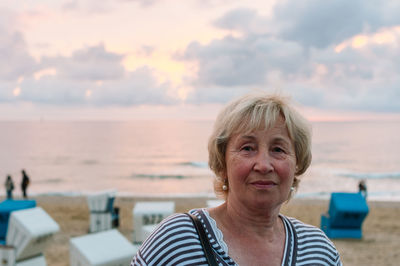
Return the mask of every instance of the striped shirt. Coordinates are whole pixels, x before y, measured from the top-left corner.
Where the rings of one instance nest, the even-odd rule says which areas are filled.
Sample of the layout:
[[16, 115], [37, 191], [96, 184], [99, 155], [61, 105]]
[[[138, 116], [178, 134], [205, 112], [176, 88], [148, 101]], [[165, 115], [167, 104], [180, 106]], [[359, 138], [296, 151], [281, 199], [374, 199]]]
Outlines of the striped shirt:
[[[157, 228], [144, 242], [131, 262], [131, 266], [148, 265], [207, 265], [206, 259], [198, 236], [194, 226], [190, 218], [184, 214], [174, 214], [161, 222]], [[281, 215], [284, 225], [286, 233], [286, 237], [282, 265], [342, 265], [338, 252], [333, 244], [319, 228], [305, 224], [296, 219]], [[228, 249], [223, 239], [222, 233], [217, 227], [215, 220], [210, 217], [206, 209], [197, 209], [189, 211], [200, 219], [205, 229], [219, 265], [237, 265], [228, 254]]]

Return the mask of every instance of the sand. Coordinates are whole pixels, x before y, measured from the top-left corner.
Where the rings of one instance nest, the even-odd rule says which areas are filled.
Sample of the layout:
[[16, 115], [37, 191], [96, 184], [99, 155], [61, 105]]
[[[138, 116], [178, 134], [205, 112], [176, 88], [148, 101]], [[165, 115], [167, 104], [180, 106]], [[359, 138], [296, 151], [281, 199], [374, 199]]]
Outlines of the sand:
[[[363, 240], [332, 240], [341, 254], [344, 265], [398, 265], [400, 258], [400, 224], [398, 220], [400, 211], [400, 204], [396, 202], [369, 202], [370, 212], [363, 225]], [[89, 213], [86, 197], [44, 196], [35, 197], [38, 205], [45, 209], [48, 213], [60, 226], [61, 230], [53, 238], [44, 251], [48, 266], [64, 266], [69, 265], [69, 238], [87, 234], [89, 226]], [[319, 226], [321, 213], [327, 212], [328, 201], [318, 200], [306, 200], [294, 199], [282, 208], [282, 213], [295, 217], [309, 224]], [[136, 201], [164, 200], [160, 198], [137, 198], [117, 197], [114, 206], [120, 207], [120, 223], [119, 230], [127, 239], [132, 240], [132, 210]], [[206, 198], [167, 198], [176, 202], [176, 212], [184, 212], [190, 209], [205, 206]]]

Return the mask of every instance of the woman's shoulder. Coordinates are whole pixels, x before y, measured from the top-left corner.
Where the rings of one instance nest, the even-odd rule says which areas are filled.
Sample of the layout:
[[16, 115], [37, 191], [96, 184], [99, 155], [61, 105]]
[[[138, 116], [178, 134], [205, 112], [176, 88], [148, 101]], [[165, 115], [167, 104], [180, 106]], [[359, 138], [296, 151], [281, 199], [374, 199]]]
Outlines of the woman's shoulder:
[[[195, 238], [197, 234], [191, 219], [186, 213], [176, 213], [169, 216], [159, 223], [154, 230], [144, 242], [141, 246], [147, 248], [154, 245], [159, 245], [162, 243], [169, 243], [177, 241], [181, 241], [182, 239]], [[190, 213], [198, 215], [198, 210], [191, 210]]]
[[339, 254], [334, 244], [326, 235], [321, 229], [313, 225], [307, 224], [295, 218], [291, 217], [282, 216], [289, 228], [289, 230], [293, 232], [294, 244], [297, 251], [297, 260], [308, 260], [312, 257], [302, 256], [308, 254], [313, 254], [320, 258], [324, 259], [331, 263], [328, 265], [341, 265], [340, 258]]
[[319, 228], [313, 225], [308, 224], [301, 221], [293, 217], [283, 216], [283, 215], [281, 216], [285, 219], [284, 220], [288, 221], [290, 225], [294, 228], [297, 235], [299, 236], [312, 234], [314, 235], [318, 235], [329, 240], [323, 231]]
[[193, 225], [192, 221], [189, 216], [188, 214], [190, 214], [194, 215], [198, 217], [202, 217], [203, 209], [192, 209], [185, 213], [175, 213], [165, 218], [159, 225], [159, 227], [160, 227], [166, 224], [172, 224]]
[[289, 223], [293, 228], [299, 243], [306, 242], [307, 240], [318, 241], [327, 245], [336, 250], [335, 246], [332, 242], [321, 229], [313, 225], [308, 224], [301, 221], [295, 218], [291, 217], [285, 217], [289, 222]]
[[167, 231], [175, 229], [175, 230], [179, 229], [183, 230], [188, 227], [192, 227], [192, 222], [189, 216], [185, 213], [176, 213], [167, 217], [159, 223], [153, 232], [152, 235], [157, 234], [165, 234], [165, 231]]
[[146, 262], [145, 264], [152, 265], [179, 264], [182, 254], [191, 255], [193, 251], [198, 249], [200, 244], [196, 231], [192, 222], [188, 215], [183, 213], [178, 213], [170, 216], [163, 220], [142, 244], [133, 261], [142, 261]]

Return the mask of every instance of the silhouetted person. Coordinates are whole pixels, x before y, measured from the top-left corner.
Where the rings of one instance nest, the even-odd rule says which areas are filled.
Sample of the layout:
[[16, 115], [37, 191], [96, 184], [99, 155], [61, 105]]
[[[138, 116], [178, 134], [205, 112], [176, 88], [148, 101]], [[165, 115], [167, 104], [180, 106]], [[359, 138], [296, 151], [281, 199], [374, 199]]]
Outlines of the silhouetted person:
[[22, 177], [21, 188], [23, 193], [23, 197], [26, 198], [27, 198], [27, 194], [26, 191], [28, 186], [30, 182], [29, 178], [26, 173], [25, 170], [22, 170]]
[[365, 180], [361, 180], [358, 185], [359, 189], [359, 193], [360, 193], [365, 197], [363, 198], [367, 198], [367, 188]]
[[10, 175], [8, 175], [5, 183], [5, 186], [7, 194], [7, 199], [12, 199], [12, 192], [14, 189], [14, 183]]

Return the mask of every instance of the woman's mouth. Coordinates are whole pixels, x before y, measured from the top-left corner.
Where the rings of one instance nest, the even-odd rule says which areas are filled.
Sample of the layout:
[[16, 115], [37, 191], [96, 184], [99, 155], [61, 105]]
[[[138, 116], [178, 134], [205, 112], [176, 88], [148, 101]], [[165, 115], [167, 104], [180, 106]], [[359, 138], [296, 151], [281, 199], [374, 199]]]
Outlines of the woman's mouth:
[[268, 189], [276, 186], [277, 184], [275, 182], [271, 181], [268, 181], [261, 180], [253, 182], [250, 184], [259, 189]]

